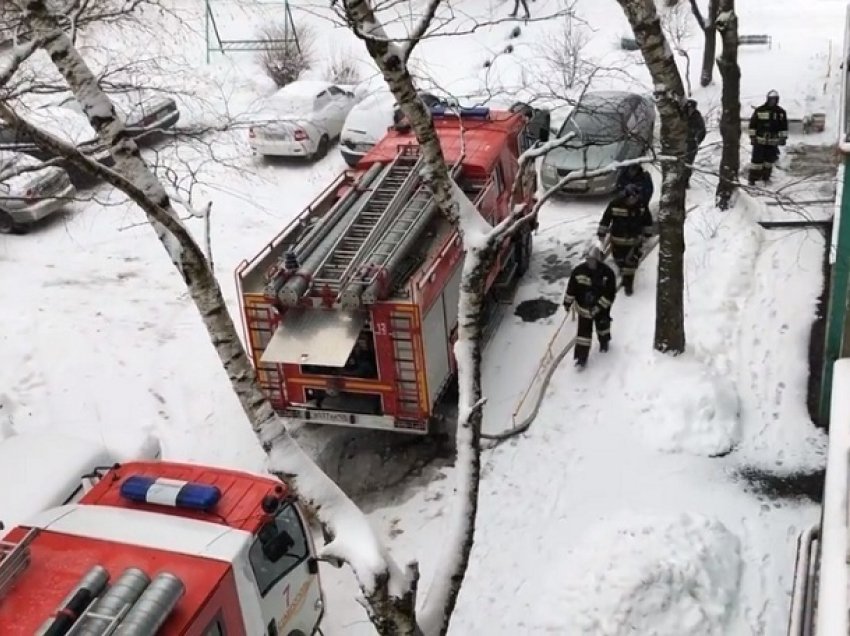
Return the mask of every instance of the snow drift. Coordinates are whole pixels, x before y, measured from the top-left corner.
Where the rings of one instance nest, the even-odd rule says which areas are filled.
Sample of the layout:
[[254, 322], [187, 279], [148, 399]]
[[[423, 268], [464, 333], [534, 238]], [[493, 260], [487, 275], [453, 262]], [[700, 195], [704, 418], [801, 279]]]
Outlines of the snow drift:
[[685, 272], [686, 276], [686, 325], [690, 354], [674, 359], [656, 355], [650, 361], [650, 372], [646, 377], [646, 389], [641, 397], [642, 409], [635, 421], [647, 441], [659, 450], [713, 456], [726, 454], [738, 445], [742, 436], [741, 417], [741, 400], [734, 382], [727, 378], [734, 377], [737, 347], [729, 345], [737, 341], [742, 313], [755, 285], [756, 268], [763, 241], [763, 229], [756, 223], [758, 203], [741, 194], [736, 206], [725, 212], [717, 209], [708, 201], [690, 212], [686, 224]]
[[562, 632], [577, 636], [629, 636], [636, 634], [659, 636], [723, 636], [727, 631], [727, 621], [734, 612], [742, 566], [739, 539], [719, 521], [698, 515], [682, 514], [675, 516], [628, 515], [594, 526], [573, 551], [574, 557], [563, 569], [563, 579], [571, 583], [562, 598], [550, 607], [567, 609], [572, 627]]
[[674, 358], [660, 354], [653, 354], [647, 376], [652, 385], [642, 397], [641, 413], [635, 420], [644, 438], [660, 451], [681, 452], [703, 456], [717, 456], [730, 452], [739, 442], [741, 435], [739, 396], [733, 384], [704, 363], [687, 355]]

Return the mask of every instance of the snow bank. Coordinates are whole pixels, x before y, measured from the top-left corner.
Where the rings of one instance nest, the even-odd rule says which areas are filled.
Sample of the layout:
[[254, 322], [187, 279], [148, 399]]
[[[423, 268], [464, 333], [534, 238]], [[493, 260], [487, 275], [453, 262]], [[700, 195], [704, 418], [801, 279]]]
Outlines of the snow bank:
[[741, 434], [739, 397], [734, 385], [725, 377], [718, 374], [708, 365], [687, 355], [675, 358], [655, 353], [650, 359], [651, 365], [646, 374], [650, 386], [640, 399], [640, 415], [635, 421], [646, 440], [658, 449], [667, 452], [681, 452], [704, 456], [722, 455], [732, 450], [740, 440]]
[[739, 538], [717, 520], [697, 515], [645, 516], [632, 514], [594, 526], [573, 551], [574, 557], [561, 570], [569, 586], [559, 601], [550, 605], [556, 613], [566, 607], [572, 627], [561, 632], [575, 636], [629, 636], [636, 634], [659, 636], [723, 636], [728, 633], [727, 622], [735, 610], [742, 564]]
[[757, 207], [761, 205], [744, 193], [740, 193], [735, 206], [724, 213], [707, 203], [689, 213], [686, 228], [685, 278], [686, 282], [686, 325], [689, 347], [698, 357], [715, 366], [721, 374], [730, 372], [734, 363], [727, 357], [737, 332], [740, 315], [755, 283], [757, 262], [764, 238], [764, 231], [757, 223]]
[[735, 207], [725, 212], [716, 209], [709, 200], [690, 211], [686, 225], [685, 279], [686, 283], [685, 307], [688, 354], [675, 359], [656, 355], [649, 360], [649, 373], [645, 374], [644, 391], [636, 396], [642, 406], [635, 422], [648, 441], [662, 451], [714, 456], [730, 452], [741, 440], [741, 400], [733, 380], [742, 313], [756, 283], [756, 267], [763, 242], [763, 229], [756, 223], [758, 202], [741, 193]]

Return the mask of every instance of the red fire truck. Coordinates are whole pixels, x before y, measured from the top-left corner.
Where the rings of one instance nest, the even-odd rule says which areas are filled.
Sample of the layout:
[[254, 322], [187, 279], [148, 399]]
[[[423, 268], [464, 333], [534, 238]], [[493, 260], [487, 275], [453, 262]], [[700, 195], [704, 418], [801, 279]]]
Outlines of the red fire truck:
[[133, 462], [111, 468], [79, 502], [42, 511], [10, 531], [0, 544], [0, 634], [7, 636], [308, 636], [318, 633], [324, 605], [312, 537], [299, 506], [284, 484], [269, 477], [222, 469], [162, 462]]
[[[459, 288], [463, 250], [457, 230], [441, 216], [421, 175], [422, 161], [415, 137], [405, 122], [388, 130], [382, 140], [353, 169], [342, 174], [252, 260], [241, 263], [236, 272], [247, 342], [262, 386], [277, 410], [286, 417], [305, 422], [427, 434], [437, 404], [456, 373], [452, 346], [457, 336]], [[432, 110], [437, 134], [456, 183], [490, 223], [495, 224], [507, 217], [511, 187], [518, 173], [518, 155], [539, 139], [539, 120], [528, 107], [499, 111], [478, 107], [451, 112]], [[509, 299], [518, 278], [528, 269], [531, 253], [531, 227], [506, 240], [487, 282], [490, 302]], [[519, 200], [527, 214], [533, 205], [534, 179], [525, 179]]]

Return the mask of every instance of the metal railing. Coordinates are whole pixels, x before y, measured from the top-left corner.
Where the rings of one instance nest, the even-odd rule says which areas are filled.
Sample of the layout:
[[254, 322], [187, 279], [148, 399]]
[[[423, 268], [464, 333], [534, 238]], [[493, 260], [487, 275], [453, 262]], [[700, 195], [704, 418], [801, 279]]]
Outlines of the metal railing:
[[816, 601], [817, 573], [817, 552], [815, 547], [820, 535], [820, 524], [814, 524], [807, 528], [799, 535], [797, 545], [797, 556], [795, 564], [794, 583], [787, 636], [812, 636], [814, 632], [814, 625]]

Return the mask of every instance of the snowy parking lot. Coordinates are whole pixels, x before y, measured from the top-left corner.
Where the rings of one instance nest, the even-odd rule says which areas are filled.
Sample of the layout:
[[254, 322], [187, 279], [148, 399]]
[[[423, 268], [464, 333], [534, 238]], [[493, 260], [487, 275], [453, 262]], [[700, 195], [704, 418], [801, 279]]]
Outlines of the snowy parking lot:
[[[786, 630], [797, 535], [820, 515], [818, 504], [794, 489], [794, 478], [816, 476], [825, 464], [826, 435], [811, 423], [806, 408], [810, 330], [823, 284], [824, 237], [819, 230], [764, 230], [757, 222], [779, 214], [767, 196], [742, 195], [735, 209], [722, 213], [713, 209], [720, 83], [701, 89], [692, 63], [694, 94], [710, 126], [688, 201], [686, 272], [687, 354], [675, 361], [653, 352], [657, 253], [652, 252], [639, 270], [634, 297], [618, 297], [613, 307], [613, 350], [602, 355], [595, 344], [587, 370], [579, 374], [567, 360], [552, 377], [530, 430], [485, 451], [475, 545], [450, 632], [457, 635], [564, 634], [570, 636], [773, 636]], [[264, 458], [186, 290], [142, 213], [105, 185], [98, 185], [26, 236], [0, 236], [0, 318], [0, 438], [51, 430], [95, 442], [152, 435], [160, 440], [163, 458], [262, 472]], [[215, 269], [235, 320], [240, 310], [232, 272], [243, 259], [250, 258], [323, 190], [346, 165], [336, 146], [316, 162], [265, 161], [252, 155], [245, 126], [166, 144], [144, 153], [157, 166], [171, 165], [182, 188], [194, 177], [193, 202], [212, 201], [212, 243]], [[543, 207], [531, 268], [488, 345], [484, 367], [485, 434], [509, 430], [565, 316], [561, 302], [567, 278], [593, 235], [607, 200], [557, 198]], [[381, 486], [382, 474], [361, 475], [348, 430], [303, 427], [296, 434], [307, 450], [360, 483], [347, 484], [399, 562], [418, 558], [422, 568], [421, 593], [427, 596], [434, 558], [445, 534], [456, 474], [450, 460], [424, 452], [408, 467], [388, 466], [403, 477]], [[811, 22], [801, 29], [795, 0], [738, 0], [743, 31], [769, 31], [773, 46], [741, 50], [745, 112], [771, 87], [816, 111], [834, 108], [845, 4], [834, 0], [812, 0]], [[422, 42], [414, 59], [442, 90], [465, 96], [493, 86], [527, 100], [526, 71], [541, 60], [536, 43], [556, 36], [561, 26], [556, 20], [527, 23], [509, 55], [502, 53], [512, 21], [470, 31], [469, 24], [508, 14], [511, 4], [464, 0], [454, 4], [463, 36]], [[172, 0], [183, 24], [165, 21], [161, 57], [182, 55], [181, 67], [200, 69], [186, 85], [196, 93], [177, 98], [189, 122], [208, 122], [248, 110], [274, 90], [247, 54], [218, 55], [204, 67], [203, 11], [194, 0]], [[594, 28], [587, 47], [594, 59], [628, 72], [602, 74], [600, 86], [647, 92], [649, 79], [636, 58], [615, 48], [628, 27], [615, 1], [577, 0], [577, 12]], [[321, 566], [327, 602], [323, 633], [362, 636], [375, 634], [356, 598], [357, 586], [350, 572]], [[367, 58], [360, 41], [328, 21], [326, 7], [297, 2], [292, 11], [308, 17], [322, 37]], [[793, 174], [790, 155], [779, 164], [778, 186], [803, 200], [810, 189], [824, 190]], [[835, 125], [830, 118], [823, 136], [793, 136], [788, 146], [831, 142]], [[682, 46], [699, 60], [701, 35], [694, 24]], [[558, 0], [539, 0], [529, 6], [536, 12], [554, 11]], [[241, 11], [230, 16], [232, 33], [246, 31]], [[764, 486], [785, 479], [786, 490]], [[187, 222], [200, 237], [200, 221]], [[483, 61], [498, 58], [484, 74]]]

